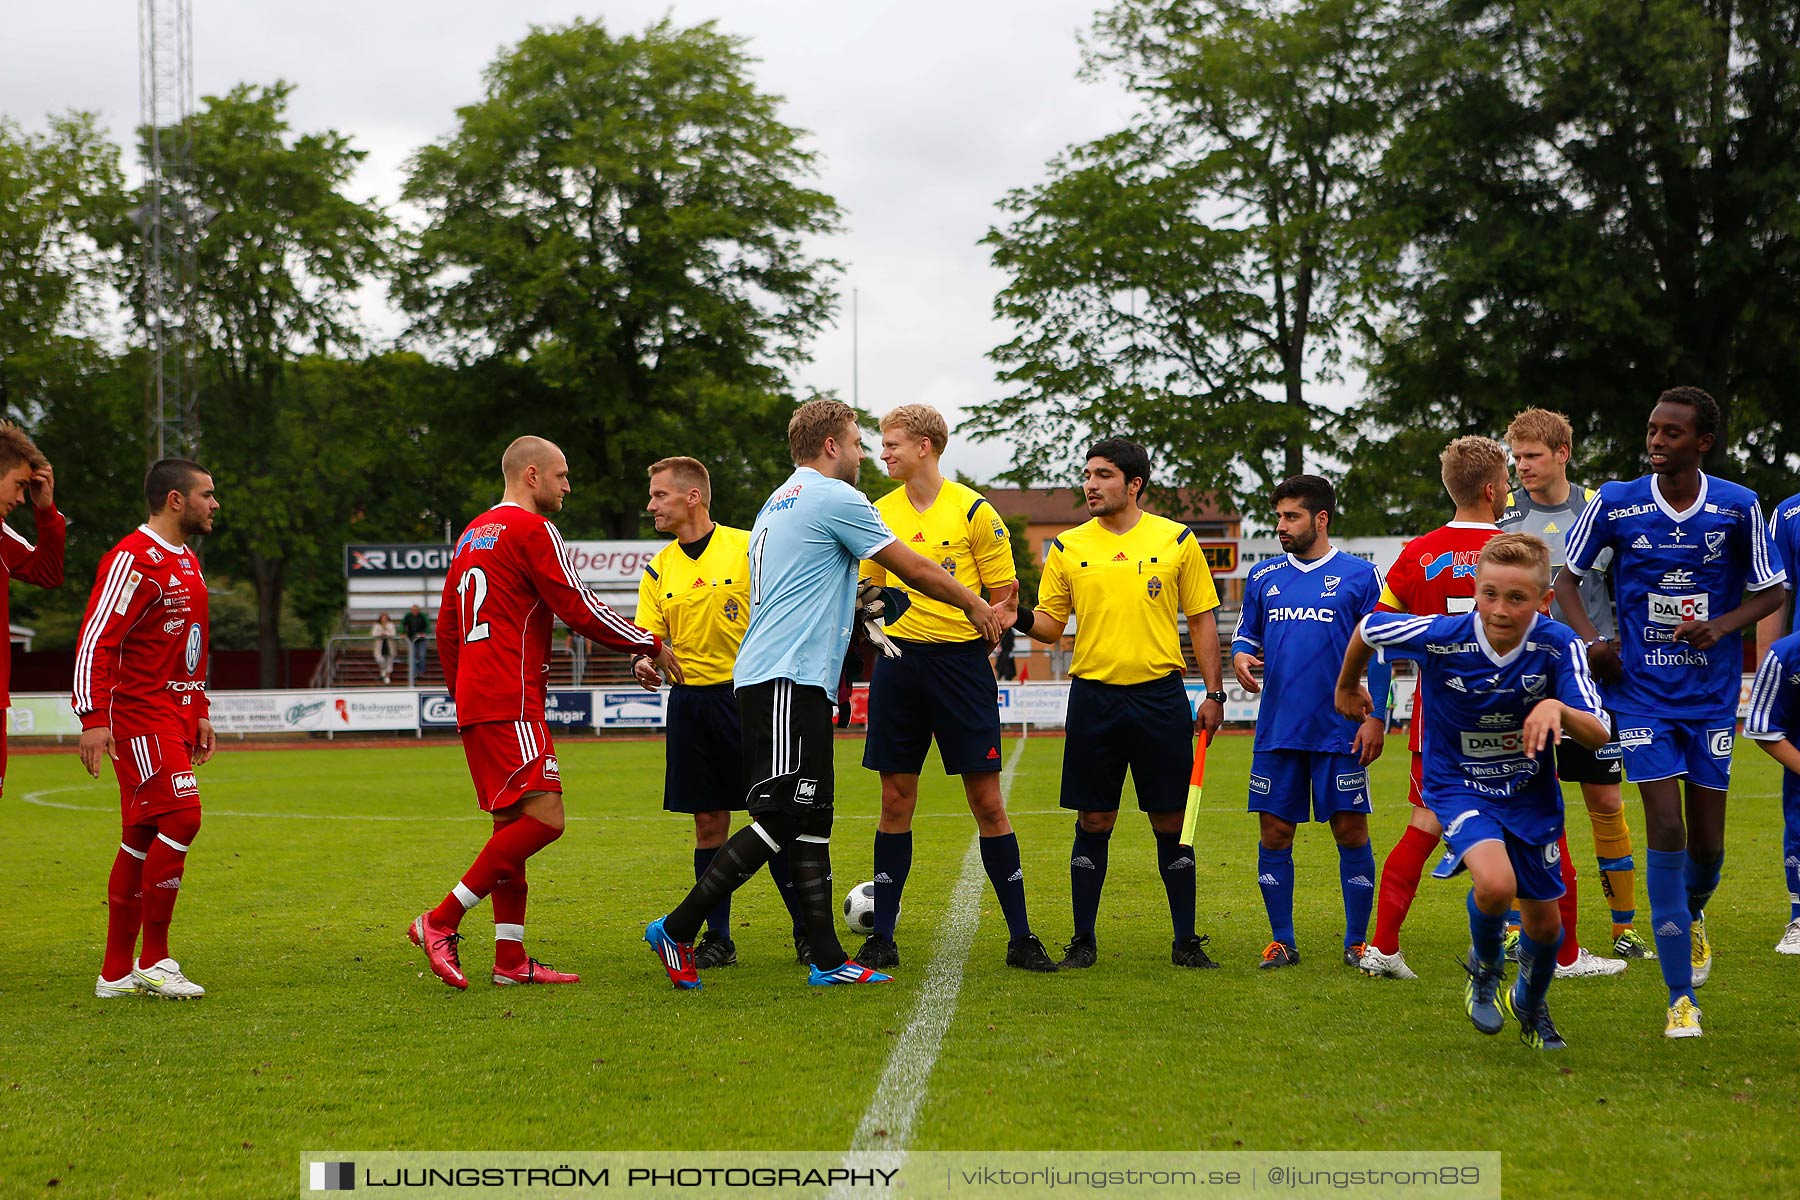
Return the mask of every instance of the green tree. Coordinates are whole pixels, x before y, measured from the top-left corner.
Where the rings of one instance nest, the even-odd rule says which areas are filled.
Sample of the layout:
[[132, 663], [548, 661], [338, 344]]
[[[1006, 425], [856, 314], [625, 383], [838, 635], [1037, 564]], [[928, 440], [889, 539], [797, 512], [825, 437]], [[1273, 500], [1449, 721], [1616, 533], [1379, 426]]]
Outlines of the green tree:
[[1655, 395], [1672, 384], [1698, 384], [1718, 398], [1726, 421], [1708, 464], [1770, 493], [1791, 490], [1800, 426], [1791, 385], [1800, 371], [1800, 110], [1800, 24], [1792, 5], [1566, 0], [1503, 3], [1439, 0], [1409, 7], [1396, 39], [1399, 129], [1383, 165], [1384, 191], [1370, 203], [1389, 216], [1407, 267], [1389, 301], [1394, 317], [1371, 351], [1377, 401], [1363, 417], [1363, 470], [1350, 488], [1403, 514], [1420, 501], [1414, 480], [1379, 464], [1411, 460], [1420, 443], [1470, 431], [1498, 433], [1517, 410], [1533, 404], [1564, 411], [1576, 425], [1578, 471], [1588, 479], [1642, 474], [1642, 424]]
[[1008, 279], [995, 311], [1022, 332], [992, 353], [1010, 394], [975, 409], [967, 427], [978, 439], [1008, 438], [1020, 451], [1008, 478], [1024, 484], [1067, 478], [1082, 444], [1097, 433], [1128, 432], [1154, 450], [1160, 481], [1244, 497], [1302, 469], [1321, 419], [1306, 385], [1334, 374], [1343, 339], [1355, 327], [1357, 285], [1369, 253], [1357, 201], [1387, 122], [1380, 96], [1383, 59], [1373, 0], [1321, 0], [1298, 6], [1273, 0], [1125, 0], [1099, 18], [1085, 71], [1092, 76], [1116, 75], [1142, 104], [1130, 127], [1069, 150], [1052, 162], [1048, 181], [1010, 193], [1000, 204], [1012, 221], [983, 239]]
[[705, 24], [682, 30], [665, 18], [638, 35], [615, 36], [597, 21], [536, 29], [489, 66], [483, 99], [459, 110], [457, 131], [413, 156], [404, 195], [426, 212], [396, 291], [419, 337], [467, 362], [505, 363], [510, 395], [482, 406], [469, 451], [495, 462], [511, 437], [528, 431], [559, 441], [571, 461], [574, 488], [565, 528], [627, 538], [641, 530], [646, 466], [664, 455], [683, 452], [709, 462], [721, 515], [744, 517], [788, 471], [780, 449], [794, 400], [782, 376], [831, 315], [835, 295], [825, 279], [836, 264], [808, 254], [804, 242], [838, 229], [838, 208], [829, 196], [801, 184], [816, 168], [800, 132], [777, 119], [778, 99], [754, 88], [744, 42]]
[[364, 154], [338, 131], [294, 135], [286, 119], [291, 84], [240, 85], [224, 95], [205, 97], [193, 121], [192, 196], [214, 213], [199, 242], [197, 308], [202, 460], [213, 472], [222, 502], [218, 532], [208, 545], [209, 559], [253, 584], [256, 592], [263, 686], [278, 683], [282, 611], [290, 582], [310, 575], [347, 536], [345, 514], [355, 510], [359, 496], [390, 469], [385, 457], [395, 443], [387, 409], [365, 407], [353, 366], [329, 361], [361, 346], [354, 294], [384, 263], [385, 216], [372, 204], [350, 198], [345, 191]]

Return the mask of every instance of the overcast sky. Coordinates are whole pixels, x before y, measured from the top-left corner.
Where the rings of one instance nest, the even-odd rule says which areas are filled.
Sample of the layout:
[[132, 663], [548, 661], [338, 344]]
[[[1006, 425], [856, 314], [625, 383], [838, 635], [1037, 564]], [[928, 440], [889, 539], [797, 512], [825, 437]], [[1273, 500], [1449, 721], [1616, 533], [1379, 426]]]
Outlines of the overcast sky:
[[[549, 0], [472, 3], [465, 0], [321, 0], [298, 6], [251, 0], [193, 0], [196, 93], [203, 96], [242, 82], [289, 81], [297, 85], [289, 116], [296, 131], [336, 128], [369, 153], [354, 191], [388, 205], [396, 200], [406, 156], [451, 131], [456, 107], [478, 99], [482, 69], [535, 25], [598, 17], [615, 32], [639, 30], [668, 12], [681, 25], [717, 18], [723, 31], [748, 37], [760, 89], [785, 97], [783, 119], [810, 132], [823, 166], [820, 184], [846, 209], [847, 233], [820, 248], [847, 265], [839, 324], [814, 346], [815, 361], [799, 382], [851, 394], [850, 288], [860, 295], [860, 402], [875, 412], [914, 400], [936, 405], [956, 423], [966, 408], [996, 395], [988, 350], [1011, 336], [990, 314], [1002, 278], [976, 243], [995, 220], [994, 202], [1008, 189], [1041, 180], [1047, 160], [1064, 146], [1122, 126], [1132, 107], [1117, 86], [1078, 81], [1079, 34], [1092, 26], [1094, 0], [910, 0], [898, 3], [768, 0], [572, 3]], [[8, 6], [0, 113], [34, 127], [48, 111], [96, 109], [125, 146], [138, 116], [136, 5], [119, 0], [60, 0]], [[987, 480], [1007, 464], [1010, 452], [994, 443], [976, 447], [953, 437], [944, 466]], [[369, 293], [364, 313], [370, 329], [391, 335], [398, 325], [379, 291]]]

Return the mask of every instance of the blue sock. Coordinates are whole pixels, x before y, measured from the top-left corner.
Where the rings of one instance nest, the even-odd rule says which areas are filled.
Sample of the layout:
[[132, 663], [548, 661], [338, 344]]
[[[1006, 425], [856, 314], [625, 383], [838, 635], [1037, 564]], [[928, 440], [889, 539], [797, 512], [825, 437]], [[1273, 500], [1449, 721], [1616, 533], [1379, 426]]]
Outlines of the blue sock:
[[[727, 892], [720, 901], [706, 916], [707, 928], [714, 936], [730, 940], [730, 921], [731, 893]], [[718, 847], [701, 849], [697, 847], [693, 853], [695, 880], [699, 880], [718, 852]]]
[[1782, 782], [1782, 795], [1784, 820], [1783, 843], [1784, 868], [1790, 899], [1790, 921], [1800, 920], [1800, 776], [1784, 770]]
[[1537, 941], [1522, 930], [1518, 949], [1520, 972], [1514, 987], [1513, 997], [1515, 1009], [1522, 1014], [1534, 1011], [1544, 1000], [1555, 972], [1557, 952], [1567, 934], [1560, 930], [1554, 941], [1547, 943]]
[[978, 839], [983, 864], [999, 903], [1012, 940], [1020, 939], [1030, 934], [1020, 854], [1016, 834], [1010, 833]]
[[1651, 849], [1646, 851], [1646, 886], [1659, 965], [1669, 991], [1669, 1004], [1684, 994], [1693, 1000], [1691, 952], [1691, 916], [1687, 902], [1685, 873], [1688, 857], [1685, 851], [1662, 851]]
[[1478, 907], [1471, 888], [1466, 900], [1472, 944], [1478, 963], [1490, 966], [1500, 964], [1503, 956], [1504, 915], [1488, 915]]
[[1094, 935], [1100, 898], [1106, 874], [1111, 830], [1104, 833], [1090, 833], [1082, 831], [1078, 820], [1071, 853], [1071, 891], [1073, 915], [1073, 931], [1076, 936], [1092, 939]]
[[903, 833], [875, 832], [873, 853], [875, 908], [874, 932], [891, 940], [898, 917], [901, 897], [912, 860], [912, 834], [910, 830]]
[[1174, 939], [1179, 941], [1195, 937], [1196, 892], [1196, 871], [1192, 850], [1179, 845], [1179, 835], [1157, 833], [1155, 838], [1158, 869], [1164, 885], [1170, 912]]
[[768, 874], [776, 886], [790, 917], [791, 933], [794, 938], [806, 937], [806, 922], [804, 910], [797, 890], [794, 885], [786, 853], [776, 853], [767, 862]]
[[1716, 857], [1708, 859], [1696, 857], [1690, 847], [1684, 868], [1684, 879], [1690, 916], [1695, 919], [1701, 918], [1707, 905], [1716, 891], [1720, 880], [1724, 855], [1723, 849]]
[[1291, 946], [1296, 944], [1293, 923], [1293, 898], [1295, 874], [1291, 847], [1283, 850], [1272, 850], [1258, 844], [1258, 882], [1270, 925], [1272, 940]]
[[1346, 918], [1345, 947], [1366, 943], [1368, 926], [1376, 893], [1376, 864], [1372, 844], [1366, 843], [1360, 847], [1339, 846], [1340, 881]]

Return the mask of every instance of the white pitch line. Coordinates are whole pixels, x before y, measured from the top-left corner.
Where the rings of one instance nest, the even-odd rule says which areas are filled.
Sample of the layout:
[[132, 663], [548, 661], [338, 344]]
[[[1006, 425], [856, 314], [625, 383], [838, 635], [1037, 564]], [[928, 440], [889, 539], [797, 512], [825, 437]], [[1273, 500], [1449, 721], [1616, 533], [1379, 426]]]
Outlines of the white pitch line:
[[[942, 1040], [956, 1012], [963, 971], [979, 922], [979, 905], [984, 879], [978, 832], [970, 841], [935, 950], [910, 1019], [896, 1041], [870, 1103], [855, 1131], [846, 1163], [860, 1169], [897, 1169], [904, 1163], [915, 1120], [925, 1098]], [[1002, 794], [1009, 792], [1027, 739], [1023, 730], [1002, 772]], [[839, 1187], [831, 1193], [834, 1198], [863, 1194]]]

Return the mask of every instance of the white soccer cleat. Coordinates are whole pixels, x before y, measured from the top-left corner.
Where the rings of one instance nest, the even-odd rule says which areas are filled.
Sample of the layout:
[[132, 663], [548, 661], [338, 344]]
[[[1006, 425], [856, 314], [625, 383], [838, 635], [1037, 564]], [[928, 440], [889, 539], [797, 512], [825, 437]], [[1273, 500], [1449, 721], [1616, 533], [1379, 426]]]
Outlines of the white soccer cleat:
[[174, 959], [164, 958], [150, 968], [134, 967], [132, 977], [139, 989], [148, 994], [173, 999], [199, 998], [205, 995], [205, 989], [200, 985], [186, 978]]
[[1621, 958], [1605, 958], [1592, 953], [1585, 947], [1581, 947], [1573, 963], [1566, 966], [1559, 964], [1555, 969], [1555, 979], [1607, 976], [1613, 976], [1623, 973], [1627, 967], [1627, 961]]
[[1787, 926], [1783, 936], [1774, 947], [1776, 953], [1786, 955], [1800, 955], [1800, 919], [1796, 919]]
[[117, 981], [108, 981], [103, 974], [97, 977], [95, 988], [95, 997], [104, 999], [138, 995], [139, 989], [132, 974], [128, 974]]
[[1369, 945], [1357, 966], [1367, 976], [1407, 980], [1414, 980], [1419, 977], [1406, 965], [1403, 950], [1397, 950], [1393, 955], [1388, 955]]

